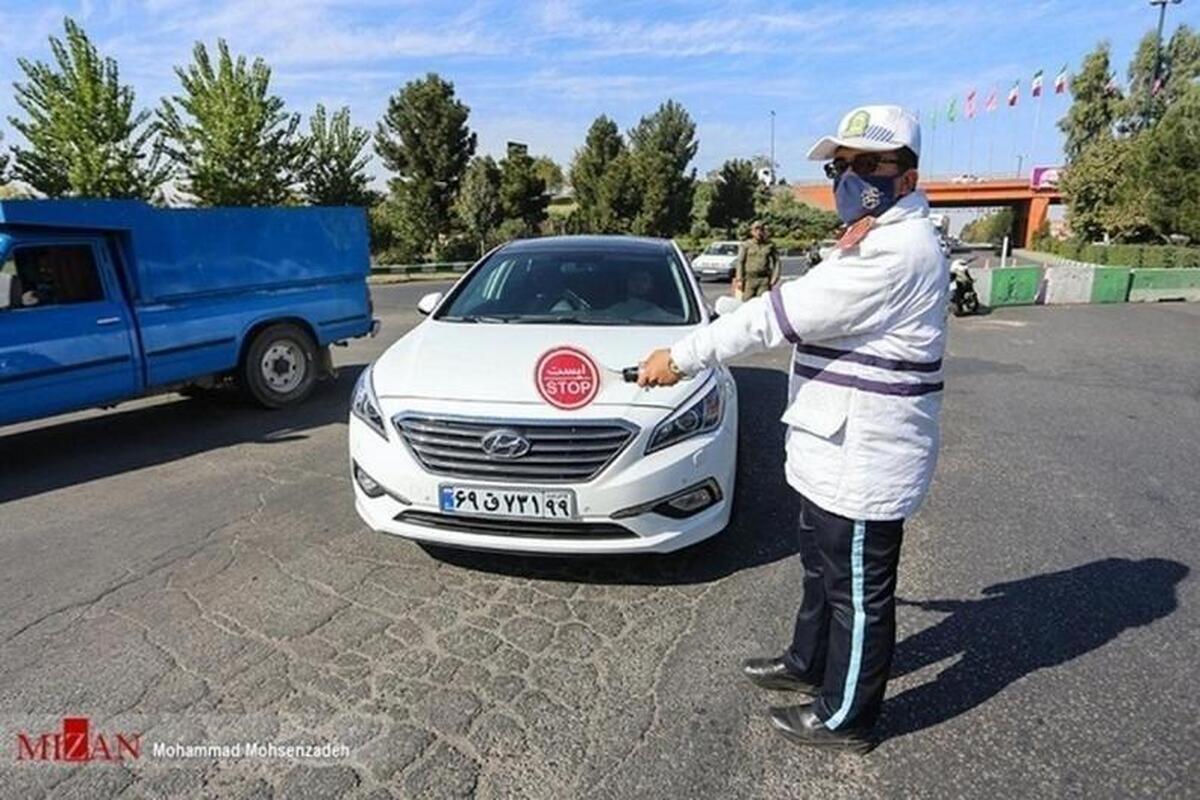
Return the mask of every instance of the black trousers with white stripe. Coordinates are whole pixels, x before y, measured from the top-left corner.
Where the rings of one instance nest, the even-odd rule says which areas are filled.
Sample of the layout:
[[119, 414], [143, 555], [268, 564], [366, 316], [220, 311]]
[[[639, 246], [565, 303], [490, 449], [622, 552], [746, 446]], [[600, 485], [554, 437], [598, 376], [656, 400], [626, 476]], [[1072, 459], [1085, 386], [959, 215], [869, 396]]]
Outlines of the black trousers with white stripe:
[[802, 496], [798, 527], [800, 552], [804, 570], [802, 601], [796, 619], [792, 644], [784, 658], [793, 672], [823, 688], [814, 708], [828, 729], [865, 732], [875, 724], [884, 697], [895, 643], [895, 587], [904, 521], [856, 521], [829, 512]]

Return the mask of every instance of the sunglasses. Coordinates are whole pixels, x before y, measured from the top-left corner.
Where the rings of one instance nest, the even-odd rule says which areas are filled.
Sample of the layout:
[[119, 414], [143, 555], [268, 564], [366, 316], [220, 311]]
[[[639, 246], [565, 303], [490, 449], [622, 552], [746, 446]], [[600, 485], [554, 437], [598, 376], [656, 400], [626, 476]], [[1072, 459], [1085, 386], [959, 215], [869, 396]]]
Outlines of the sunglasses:
[[885, 158], [880, 155], [872, 153], [862, 153], [849, 160], [838, 158], [824, 165], [824, 171], [828, 179], [835, 180], [841, 176], [847, 169], [852, 169], [858, 176], [873, 175], [882, 164], [900, 164], [900, 160], [893, 158]]

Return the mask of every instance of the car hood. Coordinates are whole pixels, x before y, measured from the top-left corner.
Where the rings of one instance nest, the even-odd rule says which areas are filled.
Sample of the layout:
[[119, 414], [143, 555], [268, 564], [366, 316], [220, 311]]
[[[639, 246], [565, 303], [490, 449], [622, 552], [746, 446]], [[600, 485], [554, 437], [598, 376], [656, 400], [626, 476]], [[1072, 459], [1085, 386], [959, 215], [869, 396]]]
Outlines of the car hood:
[[372, 380], [377, 397], [516, 403], [526, 403], [558, 412], [542, 399], [535, 384], [535, 367], [540, 356], [555, 347], [570, 346], [588, 353], [600, 369], [600, 388], [591, 406], [642, 406], [676, 408], [707, 379], [708, 371], [670, 387], [646, 389], [624, 382], [618, 370], [635, 365], [655, 348], [667, 347], [695, 329], [687, 326], [625, 327], [595, 326], [449, 323], [427, 320], [389, 348], [375, 363]]

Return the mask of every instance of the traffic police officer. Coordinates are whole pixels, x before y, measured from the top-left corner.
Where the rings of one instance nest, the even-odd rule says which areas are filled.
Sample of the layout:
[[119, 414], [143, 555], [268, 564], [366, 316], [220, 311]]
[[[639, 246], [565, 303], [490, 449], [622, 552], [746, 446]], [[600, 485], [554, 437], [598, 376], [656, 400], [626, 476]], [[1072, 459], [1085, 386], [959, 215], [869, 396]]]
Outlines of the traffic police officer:
[[807, 274], [746, 303], [666, 350], [654, 351], [640, 367], [640, 385], [665, 385], [741, 354], [789, 343], [793, 346], [788, 404], [785, 412], [788, 483], [800, 493], [799, 548], [804, 569], [802, 598], [790, 647], [779, 657], [747, 660], [744, 674], [758, 686], [807, 694], [811, 702], [770, 709], [773, 726], [797, 743], [866, 752], [875, 744], [871, 733], [884, 697], [895, 640], [894, 594], [903, 523], [922, 503], [934, 470], [938, 447], [948, 275], [924, 194], [917, 189], [920, 130], [914, 116], [896, 106], [865, 106], [843, 117], [836, 136], [824, 137], [811, 148], [808, 158], [825, 161], [840, 217], [848, 226], [835, 251]]
[[780, 275], [780, 262], [777, 249], [769, 239], [765, 223], [755, 220], [751, 226], [751, 238], [741, 245], [735, 264], [734, 291], [740, 294], [741, 299], [748, 300], [766, 293], [778, 282]]

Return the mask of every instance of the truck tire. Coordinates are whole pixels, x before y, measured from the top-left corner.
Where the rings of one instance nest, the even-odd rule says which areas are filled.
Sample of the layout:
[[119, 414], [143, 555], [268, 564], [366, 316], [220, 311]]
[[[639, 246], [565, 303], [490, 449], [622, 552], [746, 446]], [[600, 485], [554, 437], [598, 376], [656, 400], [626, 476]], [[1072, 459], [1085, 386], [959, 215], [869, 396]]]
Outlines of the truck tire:
[[257, 403], [266, 408], [279, 409], [300, 403], [310, 395], [317, 381], [317, 359], [316, 347], [307, 331], [294, 324], [282, 323], [269, 326], [256, 334], [247, 349], [240, 371], [240, 382], [244, 392]]

